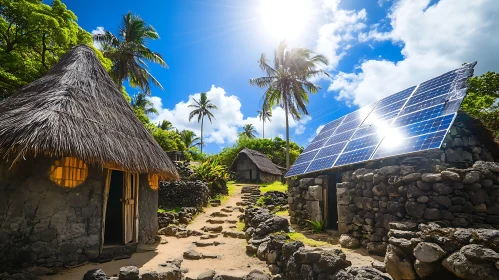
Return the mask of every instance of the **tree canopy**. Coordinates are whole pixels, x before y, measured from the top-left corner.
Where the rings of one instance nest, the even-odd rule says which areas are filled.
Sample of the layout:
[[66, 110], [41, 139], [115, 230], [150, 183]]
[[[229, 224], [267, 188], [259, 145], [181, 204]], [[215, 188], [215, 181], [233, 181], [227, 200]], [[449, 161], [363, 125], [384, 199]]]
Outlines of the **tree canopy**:
[[[44, 4], [41, 0], [20, 0], [16, 1], [0, 0], [0, 99], [10, 96], [16, 89], [41, 77], [72, 47], [79, 44], [86, 44], [93, 47], [92, 35], [78, 25], [76, 15], [71, 11], [59, 0], [54, 0], [51, 5]], [[111, 61], [103, 57], [102, 53], [94, 48], [97, 56], [107, 70], [111, 69], [112, 65]]]

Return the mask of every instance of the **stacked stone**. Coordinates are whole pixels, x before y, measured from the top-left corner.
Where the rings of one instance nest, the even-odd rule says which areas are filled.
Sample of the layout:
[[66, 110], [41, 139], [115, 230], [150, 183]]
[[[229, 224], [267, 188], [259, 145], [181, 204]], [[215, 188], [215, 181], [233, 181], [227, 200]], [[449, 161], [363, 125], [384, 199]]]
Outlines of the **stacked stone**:
[[479, 142], [470, 130], [466, 128], [464, 124], [458, 119], [451, 128], [444, 141], [444, 154], [441, 159], [444, 163], [461, 163], [465, 162], [470, 163], [478, 161], [495, 161], [487, 148]]
[[199, 180], [197, 181], [160, 181], [159, 185], [158, 204], [160, 209], [174, 209], [178, 207], [192, 207], [200, 209], [207, 206], [209, 197], [209, 190], [208, 185], [204, 182]]
[[499, 279], [499, 230], [487, 229], [444, 228], [434, 223], [419, 225], [419, 230], [415, 222], [390, 222], [389, 243], [384, 261], [387, 272], [395, 279], [417, 279], [421, 278], [430, 279], [481, 279], [486, 280]]
[[288, 209], [288, 196], [286, 193], [277, 191], [270, 191], [263, 194], [263, 201], [264, 205], [263, 206], [271, 211], [275, 209], [281, 211]]
[[243, 202], [238, 204], [240, 206], [244, 206], [251, 205], [255, 204], [258, 199], [260, 198], [261, 194], [261, 192], [259, 186], [243, 186], [241, 190]]
[[188, 180], [194, 173], [194, 172], [190, 167], [190, 163], [187, 161], [183, 162], [177, 161], [175, 161], [173, 162], [179, 175], [182, 180]]
[[250, 206], [246, 208], [242, 218], [245, 224], [245, 231], [247, 239], [261, 239], [267, 236], [272, 233], [281, 232], [289, 232], [289, 223], [287, 219], [283, 217], [277, 216], [270, 213], [268, 209], [260, 208], [254, 208]]
[[172, 212], [168, 212], [158, 213], [158, 222], [159, 228], [163, 228], [166, 227], [171, 224], [177, 225], [182, 224], [186, 225], [191, 222], [194, 217], [198, 212], [198, 208], [192, 207], [183, 207], [178, 213]]
[[339, 229], [341, 233], [349, 233], [351, 237], [358, 239], [372, 253], [382, 255], [388, 239], [389, 222], [409, 220], [418, 223], [436, 221], [442, 225], [458, 227], [475, 227], [486, 228], [499, 227], [499, 163], [479, 161], [474, 164], [473, 168], [463, 169], [449, 168], [440, 172], [429, 173], [422, 171], [416, 171], [413, 166], [388, 166], [373, 170], [367, 169], [359, 169], [352, 173], [344, 173], [343, 183], [337, 184], [337, 193], [339, 214]]
[[306, 220], [319, 221], [323, 221], [323, 209], [324, 209], [322, 193], [323, 189], [327, 187], [327, 176], [320, 176], [317, 178], [306, 178], [302, 179], [297, 182], [292, 180], [288, 182], [288, 192], [289, 213], [291, 217], [291, 223], [303, 226], [307, 224]]

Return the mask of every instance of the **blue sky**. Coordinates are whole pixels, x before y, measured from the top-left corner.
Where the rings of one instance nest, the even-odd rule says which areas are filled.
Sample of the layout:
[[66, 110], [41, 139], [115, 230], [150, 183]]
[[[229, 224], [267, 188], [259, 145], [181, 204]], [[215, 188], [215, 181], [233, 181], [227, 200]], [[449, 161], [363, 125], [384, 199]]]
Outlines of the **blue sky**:
[[[206, 125], [206, 152], [215, 153], [225, 146], [232, 145], [244, 124], [251, 123], [261, 132], [261, 122], [256, 118], [263, 90], [249, 85], [249, 78], [264, 76], [256, 64], [262, 52], [270, 56], [285, 33], [290, 47], [307, 47], [330, 58], [330, 65], [324, 69], [331, 74], [330, 78], [316, 79], [322, 90], [310, 98], [309, 111], [311, 115], [291, 124], [291, 138], [305, 147], [320, 126], [342, 115], [385, 96], [457, 67], [464, 62], [478, 60], [478, 74], [488, 71], [498, 71], [499, 59], [497, 53], [499, 46], [499, 2], [492, 0], [402, 0], [398, 1], [322, 0], [312, 1], [288, 0], [286, 6], [296, 5], [302, 13], [290, 23], [296, 25], [293, 30], [276, 30], [276, 23], [266, 17], [268, 10], [284, 23], [288, 14], [295, 12], [292, 8], [277, 9], [270, 2], [278, 2], [283, 0], [226, 0], [88, 1], [64, 0], [65, 4], [77, 15], [79, 25], [90, 32], [99, 32], [103, 29], [116, 33], [122, 15], [130, 11], [155, 27], [162, 39], [148, 43], [150, 49], [162, 53], [170, 69], [151, 65], [151, 72], [161, 83], [165, 90], [153, 87], [151, 100], [160, 111], [159, 116], [151, 116], [156, 121], [167, 119], [180, 129], [191, 129], [199, 134], [199, 125], [194, 121], [189, 123], [187, 119], [189, 99], [204, 90], [219, 108], [214, 123]], [[284, 113], [276, 107], [272, 123], [266, 123], [266, 137], [284, 134]], [[137, 93], [137, 89], [127, 88], [130, 94]]]

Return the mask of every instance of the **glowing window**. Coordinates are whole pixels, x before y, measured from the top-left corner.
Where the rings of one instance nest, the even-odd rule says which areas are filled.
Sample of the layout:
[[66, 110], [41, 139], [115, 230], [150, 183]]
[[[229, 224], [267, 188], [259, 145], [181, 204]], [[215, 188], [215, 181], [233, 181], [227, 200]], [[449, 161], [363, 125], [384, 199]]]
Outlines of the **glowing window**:
[[159, 178], [158, 174], [149, 174], [148, 177], [149, 185], [152, 190], [158, 190], [159, 186]]
[[83, 161], [73, 157], [65, 157], [60, 160], [56, 160], [56, 162], [51, 166], [50, 173], [50, 179], [57, 184], [62, 187], [70, 188], [74, 188], [79, 185], [85, 181], [88, 175], [88, 168], [87, 164]]

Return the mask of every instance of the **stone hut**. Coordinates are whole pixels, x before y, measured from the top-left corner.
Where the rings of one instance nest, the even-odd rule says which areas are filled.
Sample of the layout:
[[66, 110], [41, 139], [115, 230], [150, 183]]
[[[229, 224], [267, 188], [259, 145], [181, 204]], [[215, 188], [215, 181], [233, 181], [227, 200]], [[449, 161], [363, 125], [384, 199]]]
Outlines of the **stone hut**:
[[239, 179], [247, 181], [262, 182], [273, 182], [277, 180], [281, 181], [283, 178], [283, 169], [271, 161], [268, 156], [264, 154], [257, 151], [245, 148], [246, 149], [241, 150], [236, 158], [231, 165], [230, 170], [234, 172]]
[[[378, 102], [383, 105], [390, 104], [384, 100], [392, 100], [403, 93], [418, 100], [423, 105], [416, 104], [419, 110], [406, 122], [409, 118], [400, 118], [404, 126], [398, 131], [426, 131], [419, 136], [413, 137], [419, 142], [403, 142], [402, 147], [420, 146], [424, 148], [415, 152], [402, 151], [390, 156], [375, 158], [376, 152], [382, 149], [382, 144], [371, 143], [369, 137], [362, 138], [362, 142], [355, 140], [347, 140], [345, 150], [351, 145], [356, 146], [352, 155], [362, 157], [362, 151], [367, 150], [369, 160], [356, 160], [353, 156], [352, 164], [341, 164], [337, 168], [326, 162], [328, 152], [334, 150], [336, 142], [330, 144], [327, 149], [321, 148], [320, 152], [325, 151], [325, 161], [313, 159], [320, 167], [329, 166], [329, 168], [316, 168], [321, 170], [293, 177], [289, 176], [289, 210], [292, 224], [307, 225], [306, 220], [315, 220], [326, 221], [329, 227], [356, 240], [351, 244], [362, 244], [370, 252], [383, 255], [388, 241], [389, 223], [394, 222], [409, 222], [417, 224], [435, 222], [445, 227], [466, 228], [499, 228], [499, 146], [495, 141], [495, 135], [479, 121], [462, 112], [457, 112], [460, 103], [466, 92], [466, 80], [472, 72], [469, 66], [464, 66], [464, 70], [451, 71], [430, 81], [441, 84], [449, 81], [449, 74], [457, 73], [455, 80], [451, 79], [449, 95], [442, 94], [433, 100], [429, 94], [428, 100], [421, 99], [422, 95], [408, 95], [422, 88], [428, 90], [427, 82], [411, 88], [408, 93], [401, 92]], [[432, 116], [416, 113], [421, 112], [426, 113], [432, 110], [442, 112]], [[344, 120], [363, 113], [362, 109], [346, 116]], [[371, 129], [371, 124], [354, 131], [360, 132]], [[298, 167], [294, 166], [289, 170], [298, 170], [301, 166], [298, 158]], [[424, 108], [431, 101], [434, 107]], [[382, 126], [382, 122], [378, 120], [373, 124]], [[443, 100], [439, 106], [434, 100]], [[434, 140], [426, 135], [436, 135]], [[363, 146], [374, 147], [372, 151]], [[307, 168], [315, 167], [311, 162]], [[378, 112], [372, 107], [367, 110]], [[369, 120], [369, 114], [364, 120]]]
[[158, 180], [179, 178], [174, 165], [138, 119], [89, 46], [81, 45], [70, 49], [53, 68], [43, 77], [22, 88], [0, 105], [0, 214], [0, 272], [35, 266], [54, 268], [78, 265], [89, 260], [111, 260], [114, 252], [133, 252], [137, 243], [154, 243], [157, 230]]

